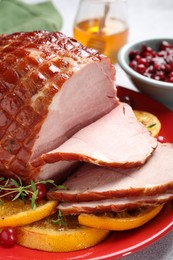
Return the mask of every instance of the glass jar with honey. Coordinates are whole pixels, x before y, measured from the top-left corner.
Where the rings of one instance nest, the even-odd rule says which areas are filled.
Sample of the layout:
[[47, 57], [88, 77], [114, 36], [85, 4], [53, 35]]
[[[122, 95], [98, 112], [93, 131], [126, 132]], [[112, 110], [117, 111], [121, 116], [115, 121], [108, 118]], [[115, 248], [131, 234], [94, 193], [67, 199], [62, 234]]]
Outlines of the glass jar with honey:
[[85, 46], [96, 49], [101, 53], [107, 56], [111, 59], [113, 63], [116, 63], [116, 58], [118, 50], [127, 42], [128, 36], [127, 8], [127, 1], [123, 0], [80, 0], [79, 7], [76, 16], [74, 27], [74, 37]]

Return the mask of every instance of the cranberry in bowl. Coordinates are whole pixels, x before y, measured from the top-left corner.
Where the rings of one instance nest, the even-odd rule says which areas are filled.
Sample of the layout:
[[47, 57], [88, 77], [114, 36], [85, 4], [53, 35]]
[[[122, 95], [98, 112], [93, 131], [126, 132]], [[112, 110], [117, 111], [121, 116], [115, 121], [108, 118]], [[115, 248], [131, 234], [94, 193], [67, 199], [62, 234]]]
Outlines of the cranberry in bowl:
[[169, 108], [173, 109], [173, 38], [157, 38], [155, 39], [149, 39], [143, 40], [136, 42], [132, 42], [127, 44], [121, 48], [118, 54], [118, 62], [122, 68], [127, 74], [131, 80], [138, 90], [168, 106]]

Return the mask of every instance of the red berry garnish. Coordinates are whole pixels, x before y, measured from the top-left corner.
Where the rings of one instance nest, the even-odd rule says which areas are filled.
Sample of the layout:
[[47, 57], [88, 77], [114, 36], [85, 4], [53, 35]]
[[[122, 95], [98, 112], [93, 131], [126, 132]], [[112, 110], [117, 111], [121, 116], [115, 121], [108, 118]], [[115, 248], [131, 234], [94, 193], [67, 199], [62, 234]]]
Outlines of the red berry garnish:
[[172, 49], [173, 47], [171, 44], [166, 41], [163, 41], [161, 44], [160, 49], [163, 50], [170, 49], [168, 48]]
[[137, 64], [138, 64], [136, 60], [134, 60], [130, 62], [129, 65], [132, 69], [136, 70], [137, 66]]
[[145, 65], [143, 64], [139, 64], [137, 67], [137, 72], [138, 72], [143, 75], [145, 73], [146, 69]]
[[166, 143], [167, 141], [165, 137], [163, 136], [158, 136], [157, 139], [158, 142], [162, 143]]
[[[36, 189], [38, 192], [36, 199], [36, 202], [38, 202], [44, 199], [46, 195], [46, 188], [44, 184], [40, 183], [39, 183], [35, 185], [36, 187]], [[31, 189], [33, 188], [30, 189], [31, 193], [28, 194], [29, 198], [32, 198], [32, 192], [35, 192]]]
[[10, 227], [7, 227], [3, 229], [0, 234], [0, 244], [5, 247], [11, 247], [15, 245], [16, 243], [16, 233], [14, 228]]
[[131, 51], [129, 54], [130, 61], [131, 60], [132, 60], [138, 55], [138, 51], [134, 50], [135, 51]]
[[40, 183], [41, 184], [36, 184], [36, 187], [38, 191], [38, 193], [36, 201], [40, 201], [45, 198], [46, 194], [46, 188], [44, 184]]

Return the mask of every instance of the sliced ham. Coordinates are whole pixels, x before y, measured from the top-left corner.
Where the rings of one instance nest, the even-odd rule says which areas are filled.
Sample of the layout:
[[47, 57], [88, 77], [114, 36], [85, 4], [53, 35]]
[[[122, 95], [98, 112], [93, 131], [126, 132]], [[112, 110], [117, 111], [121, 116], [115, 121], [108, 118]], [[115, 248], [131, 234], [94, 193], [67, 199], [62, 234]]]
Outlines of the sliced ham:
[[109, 113], [98, 120], [82, 129], [56, 149], [48, 153], [44, 154], [33, 162], [33, 165], [41, 165], [45, 163], [53, 163], [59, 160], [77, 160], [99, 165], [113, 167], [123, 166], [126, 167], [131, 167], [143, 164], [151, 155], [157, 145], [157, 140], [151, 136], [149, 132], [142, 124], [138, 122], [130, 106], [126, 104], [121, 103]]
[[[0, 169], [6, 177], [11, 176], [19, 176], [23, 179], [40, 179], [44, 176], [51, 179], [54, 174], [58, 174], [59, 168], [62, 170], [62, 164], [57, 163], [51, 167], [51, 174], [47, 174], [44, 170], [48, 167], [32, 167], [30, 161], [47, 152], [56, 148], [82, 128], [108, 113], [119, 104], [116, 94], [115, 81], [115, 68], [105, 56], [99, 55], [97, 51], [83, 47], [79, 42], [60, 33], [54, 32], [36, 31], [38, 32], [17, 33], [0, 36]], [[64, 169], [67, 169], [67, 162]]]
[[68, 202], [60, 203], [57, 208], [65, 215], [75, 214], [88, 213], [96, 213], [115, 212], [119, 212], [125, 210], [130, 210], [141, 207], [156, 206], [160, 204], [163, 204], [173, 199], [173, 191], [172, 189], [169, 193], [156, 195], [152, 196], [133, 197], [115, 198], [104, 200], [99, 201], [83, 202], [77, 202], [79, 203], [72, 202]]
[[81, 167], [63, 183], [66, 189], [67, 190], [62, 190], [50, 191], [48, 194], [49, 199], [54, 199], [62, 201], [75, 201], [73, 202], [100, 200], [106, 199], [110, 199], [113, 197], [121, 198], [119, 197], [140, 196], [153, 196], [159, 194], [163, 194], [173, 188], [173, 162], [172, 158], [173, 152], [173, 144], [166, 143], [164, 144], [159, 144], [152, 157], [142, 166], [130, 169], [126, 169], [116, 168], [117, 169], [96, 166], [89, 164], [87, 164]]

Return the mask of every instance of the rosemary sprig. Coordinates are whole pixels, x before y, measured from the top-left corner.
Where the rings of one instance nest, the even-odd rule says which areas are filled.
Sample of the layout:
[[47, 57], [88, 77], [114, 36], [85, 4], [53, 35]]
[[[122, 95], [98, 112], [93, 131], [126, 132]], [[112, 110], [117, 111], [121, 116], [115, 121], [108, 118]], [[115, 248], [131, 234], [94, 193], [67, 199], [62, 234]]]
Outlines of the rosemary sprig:
[[[21, 198], [24, 203], [26, 202], [26, 199], [30, 193], [31, 201], [31, 205], [32, 209], [35, 209], [36, 207], [36, 201], [38, 193], [38, 191], [36, 187], [37, 184], [53, 184], [57, 189], [59, 185], [56, 185], [53, 180], [43, 180], [36, 182], [35, 183], [31, 180], [30, 184], [26, 185], [24, 185], [20, 177], [19, 179], [19, 176], [17, 180], [10, 178], [6, 180], [2, 177], [0, 177], [0, 203], [2, 203], [2, 199], [10, 195], [14, 195], [14, 197], [12, 199], [13, 202], [19, 198]], [[60, 184], [60, 188], [62, 188], [61, 186]]]

